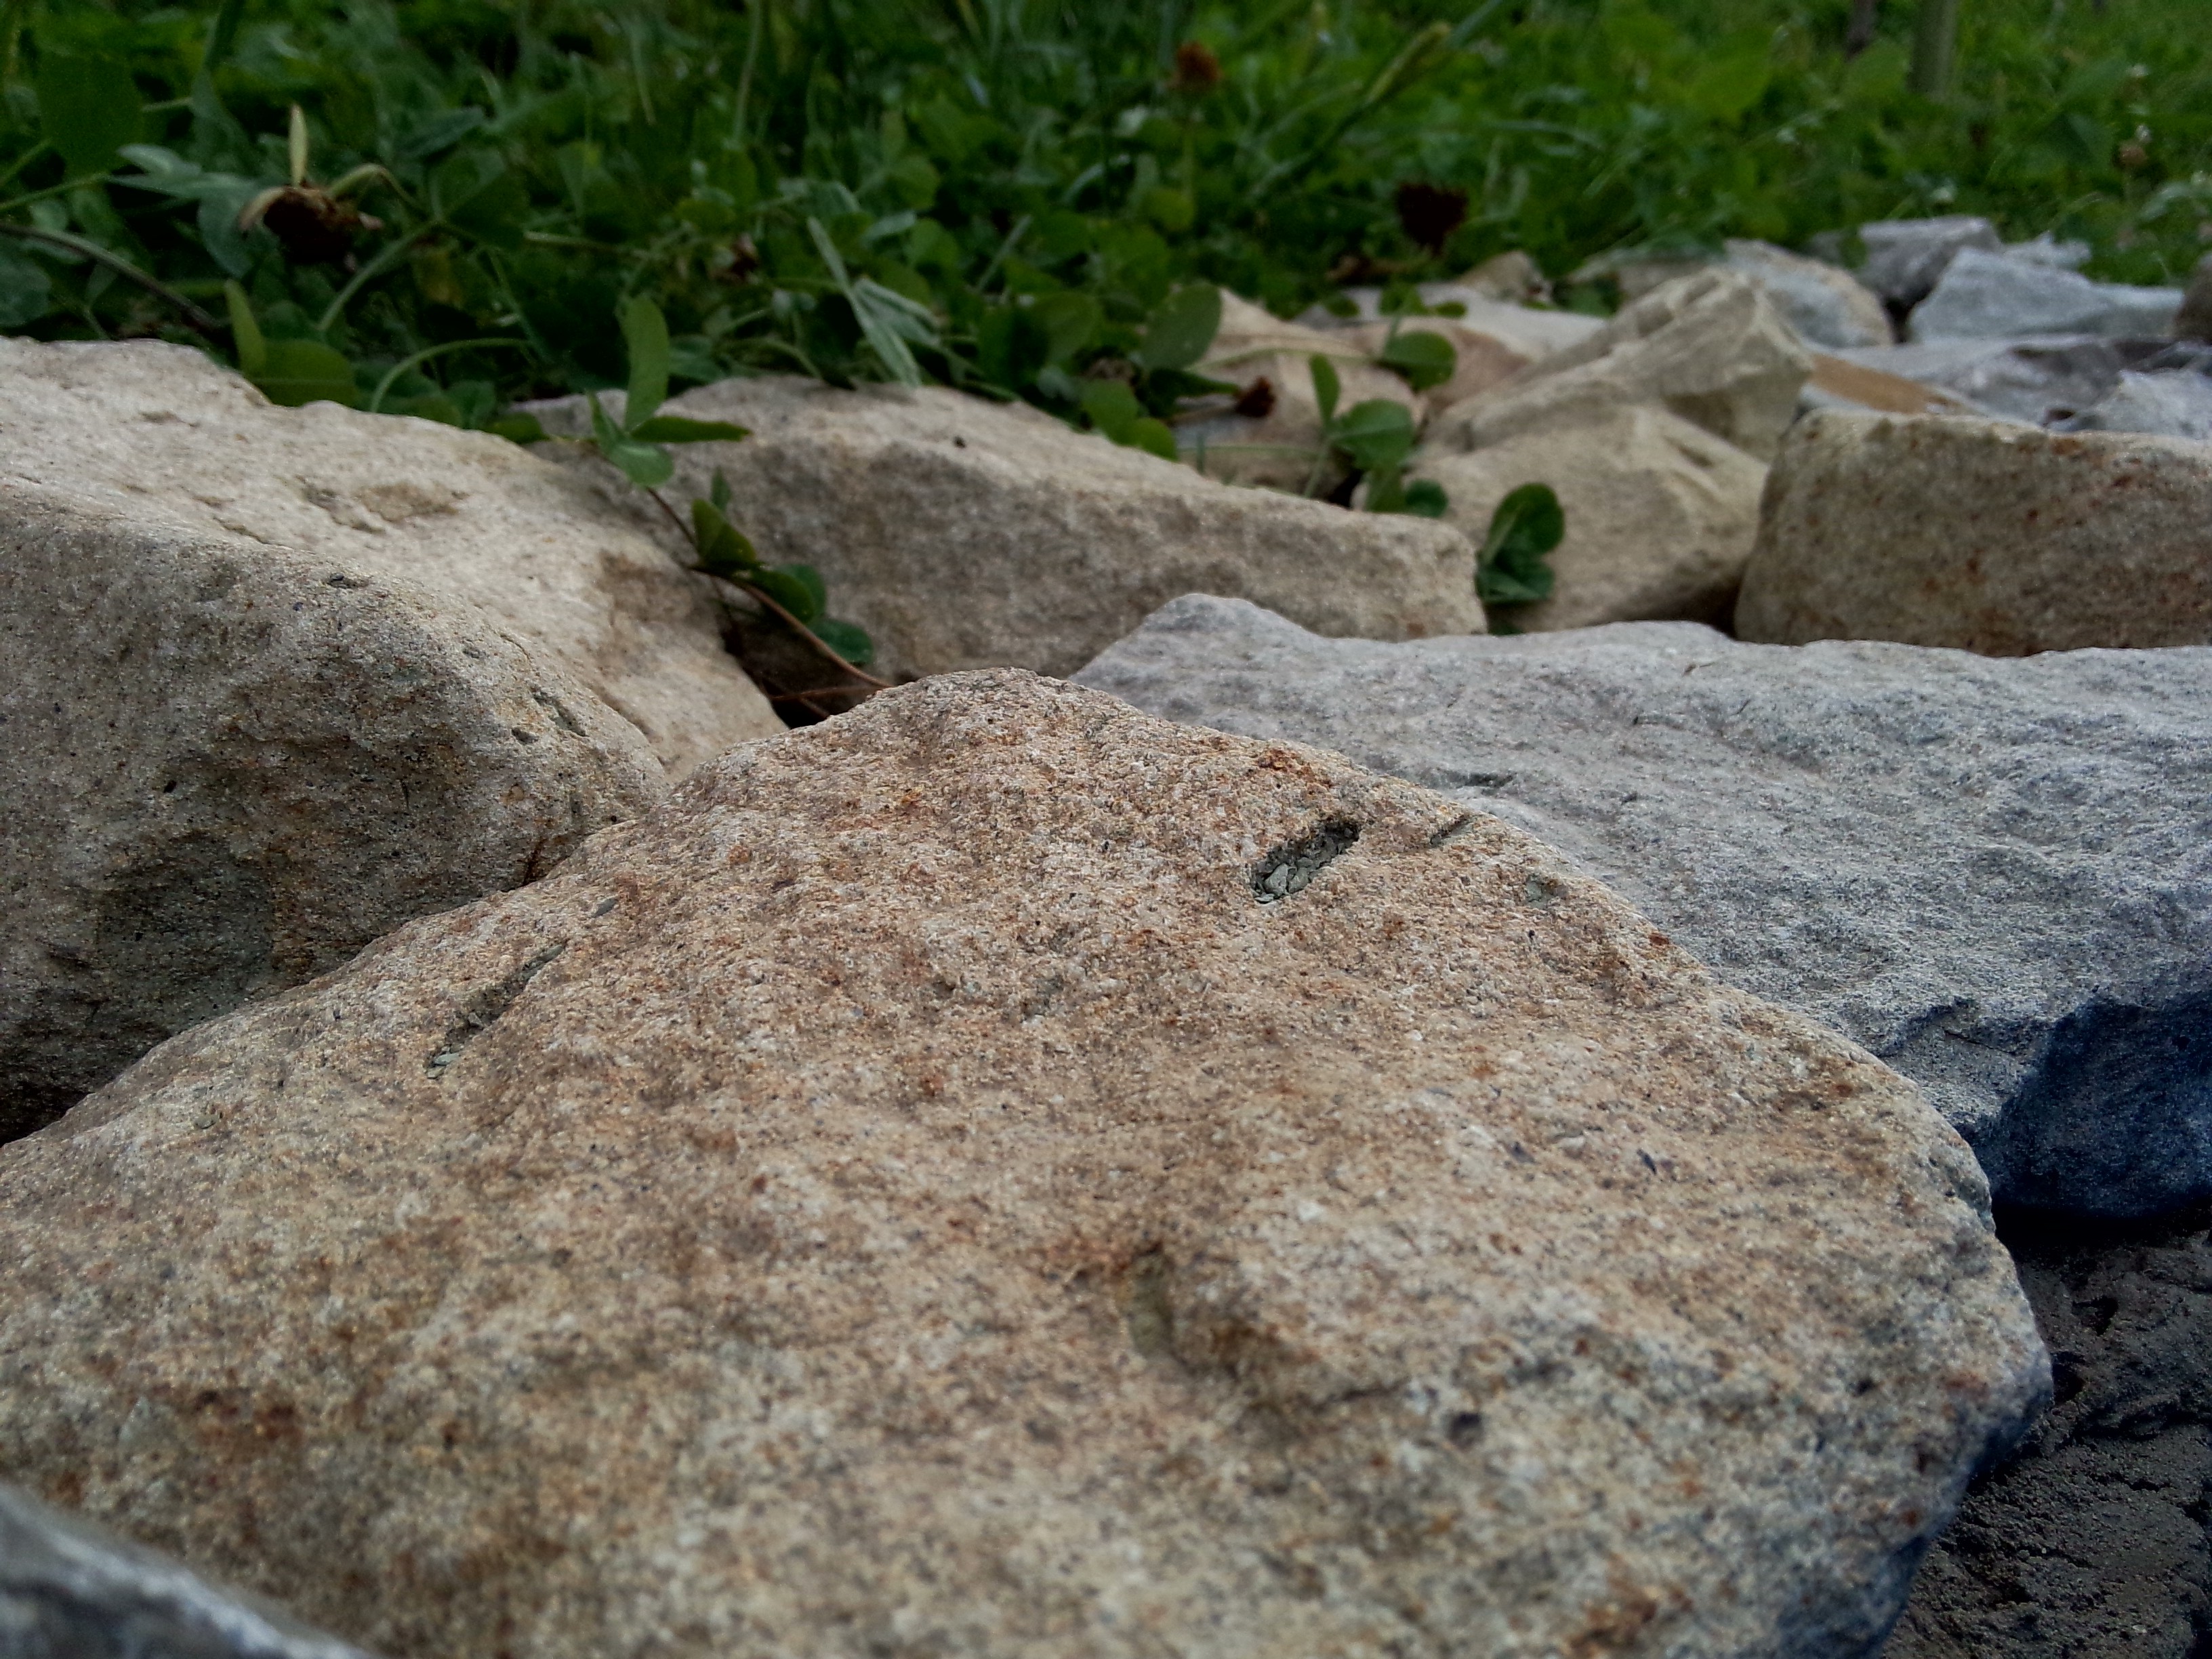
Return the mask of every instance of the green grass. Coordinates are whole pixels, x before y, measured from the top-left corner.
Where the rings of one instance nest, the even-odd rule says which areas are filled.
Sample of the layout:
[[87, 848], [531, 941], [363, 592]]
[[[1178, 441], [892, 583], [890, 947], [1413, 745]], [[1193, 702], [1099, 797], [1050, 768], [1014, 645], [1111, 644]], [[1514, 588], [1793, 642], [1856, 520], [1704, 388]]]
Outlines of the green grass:
[[[1965, 0], [1954, 95], [1936, 104], [1905, 88], [1913, 6], [1886, 0], [1880, 40], [1846, 61], [1847, 0], [1298, 0], [1212, 8], [1172, 0], [752, 0], [752, 9], [692, 0], [410, 0], [404, 6], [263, 0], [224, 9], [4, 0], [0, 25], [0, 327], [51, 338], [165, 334], [235, 356], [229, 281], [293, 395], [330, 395], [479, 426], [512, 399], [620, 381], [622, 302], [642, 294], [668, 315], [678, 384], [748, 371], [941, 380], [1076, 414], [1085, 368], [1103, 357], [1142, 362], [1145, 324], [1179, 283], [1212, 280], [1291, 311], [1350, 273], [1421, 280], [1520, 246], [1557, 275], [1606, 250], [1698, 246], [1741, 234], [1789, 243], [1869, 218], [1941, 211], [1987, 212], [2015, 237], [2050, 230], [2093, 242], [2098, 276], [2174, 283], [2212, 241], [2212, 58], [2196, 0]], [[313, 235], [293, 201], [241, 234], [240, 209], [289, 178], [288, 110], [302, 107], [313, 182], [357, 173], [348, 199], [378, 222]], [[1431, 247], [1409, 236], [1397, 207], [1405, 184], [1465, 193], [1465, 220]], [[1137, 382], [1154, 413], [1179, 390], [1171, 374]]]

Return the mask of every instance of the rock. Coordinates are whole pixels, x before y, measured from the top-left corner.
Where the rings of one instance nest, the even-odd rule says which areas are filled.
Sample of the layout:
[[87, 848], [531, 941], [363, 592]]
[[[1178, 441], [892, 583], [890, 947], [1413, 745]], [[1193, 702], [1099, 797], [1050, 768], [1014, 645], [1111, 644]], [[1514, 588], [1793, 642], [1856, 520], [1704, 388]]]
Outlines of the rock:
[[2058, 434], [1974, 417], [1906, 418], [1826, 411], [1808, 417], [1790, 436], [1769, 481], [1758, 533], [1735, 617], [1735, 632], [1745, 640], [1794, 644], [1818, 639], [1884, 639], [2007, 656], [2097, 647], [2142, 647], [2212, 643], [2212, 449], [2184, 440], [2096, 432]]
[[2089, 243], [2075, 240], [2059, 241], [2048, 230], [2029, 241], [2006, 245], [2002, 251], [2008, 258], [2074, 271], [2087, 262], [2094, 252]]
[[2202, 1521], [2212, 1496], [2212, 1243], [2202, 1212], [2154, 1226], [2104, 1229], [2030, 1224], [2018, 1217], [2004, 1231], [2055, 1364], [2058, 1400], [2012, 1461], [1978, 1479], [1951, 1529], [1932, 1547], [1882, 1659], [2051, 1659], [2064, 1655], [2190, 1659], [2212, 1618], [2212, 1547]]
[[1881, 643], [1753, 647], [1683, 623], [1392, 647], [1321, 640], [1248, 605], [1191, 597], [1165, 609], [1079, 676], [1155, 714], [1261, 738], [1320, 744], [1518, 823], [1612, 885], [1733, 983], [1821, 1018], [1914, 1079], [1973, 1145], [2001, 1201], [2116, 1215], [2154, 1213], [2212, 1195], [2212, 650], [2064, 653], [2011, 662]]
[[1472, 289], [1494, 301], [1517, 305], [1548, 303], [1552, 297], [1552, 287], [1537, 262], [1522, 250], [1511, 250], [1492, 257], [1456, 278], [1456, 286]]
[[1894, 337], [1881, 298], [1848, 271], [1761, 241], [1730, 240], [1725, 243], [1726, 264], [1756, 282], [1802, 342], [1808, 345], [1832, 349], [1887, 345]]
[[702, 755], [783, 726], [718, 642], [714, 610], [665, 556], [573, 478], [498, 439], [324, 405], [283, 410], [193, 350], [156, 343], [52, 345], [0, 342], [0, 1139], [34, 1128], [170, 1034], [262, 993], [325, 972], [402, 921], [535, 878], [600, 826], [646, 810]]
[[1545, 483], [1556, 491], [1565, 513], [1565, 535], [1548, 561], [1557, 580], [1551, 599], [1507, 613], [1513, 626], [1524, 631], [1570, 629], [1619, 620], [1681, 617], [1723, 623], [1728, 618], [1755, 536], [1766, 469], [1745, 453], [1665, 409], [1631, 404], [1591, 410], [1580, 422], [1511, 434], [1474, 452], [1428, 451], [1415, 470], [1445, 488], [1448, 520], [1480, 543], [1504, 496], [1524, 483]]
[[[1605, 319], [1561, 310], [1506, 302], [1494, 296], [1489, 287], [1457, 283], [1423, 284], [1418, 290], [1422, 301], [1448, 319], [1482, 333], [1516, 354], [1534, 362], [1586, 341], [1605, 326]], [[1386, 321], [1380, 310], [1381, 289], [1355, 288], [1343, 290], [1340, 296], [1356, 307], [1352, 316], [1339, 318], [1321, 306], [1310, 307], [1296, 319], [1300, 324], [1322, 331]]]
[[2124, 373], [2117, 387], [2064, 426], [2067, 430], [2144, 434], [2202, 441], [2212, 440], [2212, 376], [2186, 371], [2156, 374]]
[[[825, 575], [833, 611], [866, 627], [877, 643], [876, 672], [896, 678], [1000, 664], [1066, 673], [1168, 599], [1194, 590], [1250, 596], [1322, 630], [1393, 636], [1481, 630], [1486, 624], [1473, 588], [1474, 549], [1448, 526], [1401, 515], [1368, 514], [1210, 481], [1186, 468], [1070, 428], [1024, 405], [997, 406], [949, 390], [871, 387], [845, 392], [795, 377], [763, 377], [699, 387], [669, 401], [668, 414], [737, 421], [754, 434], [747, 441], [683, 446], [669, 498], [705, 494], [717, 469], [732, 487], [731, 515], [769, 562], [809, 562]], [[585, 417], [580, 399], [535, 407], [550, 431], [579, 430]], [[650, 523], [633, 492], [594, 463], [609, 499]]]
[[2173, 331], [2178, 337], [2186, 340], [2212, 342], [2212, 254], [2208, 254], [2197, 263], [2185, 294], [2184, 302], [2176, 318]]
[[1990, 252], [2001, 252], [2003, 245], [1993, 225], [1986, 219], [1968, 216], [1949, 216], [1932, 218], [1871, 222], [1859, 227], [1867, 261], [1859, 274], [1865, 285], [1881, 298], [1903, 310], [1917, 305], [1933, 291], [1958, 253], [1969, 249]]
[[[1347, 477], [1348, 469], [1334, 453], [1322, 453], [1323, 422], [1310, 365], [1315, 355], [1328, 358], [1340, 380], [1340, 410], [1371, 399], [1395, 402], [1407, 409], [1417, 427], [1426, 416], [1426, 402], [1396, 374], [1373, 362], [1367, 342], [1340, 331], [1325, 331], [1279, 320], [1259, 307], [1224, 293], [1221, 329], [1196, 372], [1240, 386], [1239, 408], [1177, 425], [1178, 450], [1206, 475], [1226, 483], [1272, 489], [1294, 495], [1324, 495]], [[1264, 413], [1243, 413], [1264, 380]]]
[[1810, 373], [1811, 362], [1756, 284], [1735, 271], [1709, 270], [1667, 285], [1626, 307], [1584, 342], [1543, 358], [1511, 382], [1459, 405], [1431, 424], [1428, 449], [1476, 449], [1512, 435], [1580, 422], [1589, 410], [1627, 404], [1660, 404], [1756, 457], [1769, 457], [1796, 415], [1798, 393]]
[[1909, 326], [1914, 342], [2081, 334], [2113, 337], [2165, 336], [2172, 332], [2184, 295], [2181, 289], [2099, 283], [2063, 268], [1968, 247], [1952, 260], [1933, 293], [1912, 312]]
[[0, 1150], [0, 1465], [37, 1487], [81, 1480], [84, 1506], [392, 1651], [595, 1659], [608, 1654], [1397, 1655], [1497, 1659], [1620, 1650], [1803, 1656], [1869, 1651], [1972, 1467], [2015, 1436], [2047, 1387], [2045, 1361], [1966, 1150], [1903, 1080], [1813, 1023], [1717, 985], [1629, 908], [1513, 829], [1321, 752], [1174, 727], [1097, 694], [1003, 672], [931, 680], [700, 769], [663, 811], [606, 834], [543, 882], [403, 929], [346, 969], [179, 1038], [46, 1133]]
[[1818, 408], [1849, 408], [1899, 414], [1972, 414], [1980, 412], [1966, 399], [1936, 386], [1826, 354], [1814, 353], [1812, 374], [1801, 394], [1801, 404]]
[[2094, 337], [2079, 336], [2001, 341], [1952, 341], [1838, 352], [1843, 361], [1949, 392], [1990, 414], [2038, 425], [2090, 406], [2112, 390], [2139, 349], [2135, 344]]
[[1386, 349], [1394, 331], [1434, 333], [1453, 345], [1456, 364], [1452, 378], [1423, 393], [1428, 410], [1437, 412], [1504, 383], [1534, 360], [1486, 333], [1449, 318], [1420, 317], [1394, 322], [1368, 323], [1336, 331], [1336, 337], [1351, 343], [1371, 358]]
[[471, 610], [565, 671], [642, 733], [674, 776], [736, 744], [785, 728], [720, 643], [720, 622], [710, 594], [569, 477], [504, 441], [421, 420], [368, 415], [321, 403], [301, 410], [274, 408], [246, 382], [191, 349], [152, 343], [75, 345], [0, 339], [0, 381], [8, 392], [0, 427], [0, 477], [87, 495], [161, 516], [195, 533], [280, 547], [419, 586], [448, 611]]
[[259, 1601], [216, 1588], [179, 1565], [35, 1502], [13, 1488], [0, 1484], [0, 1651], [15, 1659], [368, 1659], [361, 1650], [309, 1630]]

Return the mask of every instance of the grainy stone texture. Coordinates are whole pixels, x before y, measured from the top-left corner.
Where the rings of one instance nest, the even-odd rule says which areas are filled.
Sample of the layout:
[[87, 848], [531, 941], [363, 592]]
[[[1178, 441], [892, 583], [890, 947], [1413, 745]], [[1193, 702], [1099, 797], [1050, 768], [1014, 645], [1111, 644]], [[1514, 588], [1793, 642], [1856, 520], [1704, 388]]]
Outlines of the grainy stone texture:
[[359, 1649], [309, 1631], [264, 1603], [215, 1587], [179, 1565], [42, 1504], [13, 1488], [0, 1484], [0, 1652], [11, 1659], [368, 1659]]
[[1426, 447], [1433, 450], [1474, 449], [1516, 433], [1557, 428], [1595, 410], [1640, 404], [1663, 407], [1756, 457], [1769, 457], [1796, 416], [1798, 394], [1812, 370], [1812, 362], [1758, 286], [1739, 273], [1716, 267], [1670, 283], [1632, 304], [1583, 341], [1538, 361], [1510, 382], [1459, 404], [1432, 423]]
[[1249, 605], [1193, 598], [1168, 607], [1079, 677], [1157, 714], [1260, 737], [1320, 744], [1520, 823], [1616, 887], [1735, 984], [1812, 1012], [1913, 1077], [1976, 1147], [2001, 1199], [2109, 1214], [2154, 1214], [2212, 1192], [2212, 650], [2074, 653], [2008, 662], [1879, 643], [1757, 647], [1682, 623], [1391, 647], [1320, 640]]
[[[840, 390], [793, 376], [726, 381], [672, 398], [667, 413], [738, 422], [754, 433], [745, 442], [681, 447], [671, 499], [705, 494], [716, 468], [730, 481], [732, 517], [770, 562], [806, 562], [824, 573], [834, 611], [867, 628], [878, 645], [877, 671], [897, 678], [1000, 665], [1066, 673], [1175, 595], [1196, 590], [1253, 598], [1322, 631], [1395, 638], [1481, 630], [1486, 624], [1474, 590], [1474, 548], [1455, 530], [1426, 520], [1365, 514], [1206, 480], [1187, 468], [1082, 434], [1024, 406], [998, 406], [944, 388]], [[537, 407], [550, 432], [581, 433], [586, 420], [580, 398]], [[588, 472], [647, 526], [650, 512], [600, 463]]]
[[658, 800], [672, 770], [782, 725], [719, 644], [713, 611], [681, 572], [578, 480], [495, 439], [329, 407], [282, 410], [195, 352], [161, 344], [71, 346], [0, 340], [0, 1139], [49, 1119], [164, 1037], [256, 994], [323, 972], [401, 921], [534, 878], [594, 830]]
[[1414, 471], [1443, 485], [1448, 495], [1447, 520], [1479, 540], [1506, 494], [1522, 485], [1537, 482], [1553, 488], [1565, 513], [1565, 535], [1548, 561], [1557, 580], [1550, 599], [1511, 611], [1510, 621], [1523, 631], [1568, 629], [1613, 621], [1662, 618], [1726, 621], [1754, 538], [1766, 469], [1747, 454], [1662, 407], [1623, 405], [1592, 410], [1577, 421], [1509, 435], [1471, 452], [1425, 451]]
[[2016, 1217], [2003, 1227], [2053, 1359], [2057, 1400], [2014, 1460], [1978, 1480], [1953, 1526], [1928, 1556], [1884, 1659], [2197, 1659], [2212, 1637], [2212, 1544], [2205, 1524], [2212, 1503], [2212, 1237], [2203, 1211], [2112, 1236], [2112, 1231], [2033, 1226]]
[[1917, 305], [1932, 291], [1958, 253], [1969, 248], [1992, 252], [2002, 251], [2002, 239], [1989, 220], [1972, 216], [1948, 216], [1933, 218], [1869, 222], [1859, 228], [1867, 259], [1859, 276], [1879, 296], [1901, 308]]
[[1212, 479], [1297, 494], [1324, 494], [1346, 477], [1348, 470], [1334, 453], [1322, 454], [1323, 421], [1310, 364], [1316, 355], [1328, 359], [1340, 380], [1339, 410], [1370, 400], [1393, 402], [1407, 408], [1417, 428], [1426, 414], [1426, 403], [1402, 378], [1373, 362], [1368, 341], [1345, 331], [1324, 331], [1276, 319], [1259, 306], [1224, 293], [1220, 330], [1195, 372], [1249, 389], [1265, 380], [1270, 407], [1265, 414], [1238, 414], [1233, 409], [1176, 426], [1178, 450]]
[[2088, 647], [2142, 647], [2212, 643], [2212, 447], [2183, 439], [2101, 432], [2057, 433], [1973, 417], [1905, 418], [1825, 410], [1807, 417], [1792, 434], [1770, 477], [1734, 623], [1742, 639], [1790, 644], [1820, 639], [1884, 639], [2007, 656]]
[[2181, 289], [2099, 283], [2072, 270], [2005, 253], [1966, 248], [1952, 259], [1933, 292], [1912, 311], [1909, 326], [1911, 339], [1918, 342], [2081, 334], [2115, 337], [2159, 337], [2171, 332], [2184, 296]]
[[[403, 929], [338, 974], [179, 1038], [46, 1133], [0, 1150], [0, 1467], [401, 1656], [798, 1654], [1016, 1656], [1859, 1656], [1877, 1644], [1971, 1467], [2015, 1434], [2044, 1392], [2046, 1364], [1965, 1147], [1900, 1079], [1812, 1022], [1719, 986], [1620, 901], [1510, 827], [1316, 751], [1170, 726], [1099, 695], [1006, 672], [934, 679], [699, 770], [662, 811], [606, 833], [544, 882]], [[1286, 858], [1310, 879], [1270, 904], [1258, 894]]]
[[409, 582], [451, 614], [466, 611], [562, 669], [642, 732], [675, 776], [737, 742], [779, 732], [783, 726], [720, 644], [719, 612], [701, 585], [570, 476], [501, 440], [414, 419], [373, 416], [323, 403], [300, 410], [273, 408], [247, 383], [189, 348], [156, 343], [55, 344], [0, 339], [0, 477], [89, 495], [117, 511], [198, 534], [285, 549], [359, 576]]

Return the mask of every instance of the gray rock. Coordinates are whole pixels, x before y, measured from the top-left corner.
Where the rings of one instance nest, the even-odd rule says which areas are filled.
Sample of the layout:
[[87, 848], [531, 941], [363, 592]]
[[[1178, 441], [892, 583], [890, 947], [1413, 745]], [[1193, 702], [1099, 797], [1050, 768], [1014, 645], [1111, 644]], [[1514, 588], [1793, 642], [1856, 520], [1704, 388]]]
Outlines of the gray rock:
[[9, 1659], [368, 1659], [362, 1649], [310, 1630], [259, 1599], [215, 1586], [180, 1564], [40, 1504], [15, 1488], [0, 1484], [0, 1654]]
[[1725, 245], [1726, 264], [1757, 282], [1802, 342], [1828, 349], [1887, 345], [1894, 335], [1880, 297], [1850, 271], [1760, 241], [1730, 240]]
[[1839, 351], [1833, 355], [1845, 362], [1949, 391], [1990, 414], [2039, 426], [2058, 412], [2069, 415], [2094, 404], [2117, 386], [2120, 375], [2142, 352], [2126, 343], [2089, 335], [1996, 341], [1951, 341]]
[[1973, 416], [1904, 417], [1822, 410], [1797, 423], [1770, 474], [1733, 621], [1741, 639], [1787, 645], [1826, 639], [1874, 639], [2009, 656], [2086, 648], [2212, 645], [2212, 446], [2166, 436], [2091, 431], [2063, 433]]
[[[1482, 629], [1486, 624], [1474, 588], [1474, 547], [1454, 528], [1416, 517], [1365, 514], [1202, 477], [1191, 469], [1079, 432], [1026, 405], [999, 405], [948, 389], [835, 388], [794, 376], [726, 380], [671, 399], [668, 414], [738, 422], [753, 433], [746, 441], [682, 446], [670, 498], [705, 494], [717, 469], [730, 483], [732, 517], [768, 561], [811, 563], [826, 577], [833, 612], [865, 626], [876, 640], [878, 672], [894, 678], [1003, 665], [1065, 674], [1177, 593], [1206, 590], [1255, 599], [1325, 631], [1392, 638]], [[583, 464], [642, 530], [659, 516], [602, 462]], [[533, 406], [550, 433], [579, 434], [588, 425], [581, 398]]]
[[1954, 258], [1934, 291], [1911, 313], [1910, 335], [1917, 342], [2079, 334], [2117, 337], [2164, 336], [2171, 333], [2185, 295], [2181, 289], [2099, 283], [2063, 267], [1968, 247]]
[[1166, 717], [1330, 747], [1510, 820], [1574, 856], [1735, 983], [1814, 1013], [1911, 1076], [1977, 1149], [2000, 1200], [2115, 1215], [2152, 1213], [2212, 1194], [2212, 650], [2068, 653], [2008, 662], [1886, 644], [1838, 643], [1790, 649], [1739, 644], [1692, 623], [1640, 623], [1565, 634], [1382, 646], [1318, 639], [1253, 606], [1194, 597], [1168, 606], [1077, 677]]
[[2201, 441], [2212, 440], [2212, 377], [2191, 371], [2152, 374], [2124, 373], [2117, 387], [2063, 426], [2063, 429], [2146, 434]]
[[2014, 259], [2062, 270], [2076, 270], [2092, 256], [2093, 249], [2087, 242], [2057, 240], [2048, 230], [2029, 241], [2006, 245], [2002, 251], [2006, 256]]
[[1870, 222], [1859, 227], [1867, 261], [1858, 275], [1867, 286], [1891, 304], [1905, 308], [1917, 304], [1933, 290], [1956, 255], [1967, 248], [1994, 252], [2002, 248], [2002, 240], [1989, 220], [1969, 216], [1950, 216], [1933, 218]]

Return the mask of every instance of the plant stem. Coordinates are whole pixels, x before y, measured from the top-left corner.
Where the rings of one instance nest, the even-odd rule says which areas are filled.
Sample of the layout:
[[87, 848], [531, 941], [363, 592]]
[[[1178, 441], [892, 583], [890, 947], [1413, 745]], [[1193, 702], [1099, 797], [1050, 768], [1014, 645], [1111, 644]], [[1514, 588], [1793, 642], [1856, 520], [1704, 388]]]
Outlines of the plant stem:
[[11, 182], [33, 163], [51, 151], [52, 146], [43, 140], [31, 147], [0, 176], [0, 187]]
[[79, 178], [74, 178], [0, 204], [0, 213], [12, 212], [41, 201], [70, 192], [78, 189], [104, 184], [110, 177], [109, 173], [102, 173]]
[[734, 140], [741, 145], [750, 142], [747, 124], [749, 101], [764, 29], [768, 0], [749, 0], [748, 40], [738, 89], [732, 125]]
[[176, 307], [196, 330], [210, 335], [219, 332], [222, 325], [216, 319], [178, 291], [142, 270], [119, 255], [89, 240], [66, 232], [49, 231], [42, 228], [0, 222], [0, 234], [52, 245], [88, 258], [151, 292]]
[[444, 353], [477, 348], [507, 346], [526, 350], [530, 349], [527, 342], [502, 337], [495, 337], [441, 343], [415, 353], [395, 364], [380, 380], [367, 405], [367, 412], [378, 413], [383, 399], [392, 386], [403, 374], [422, 362]]
[[1948, 95], [1950, 88], [1958, 24], [1959, 0], [1920, 0], [1911, 70], [1911, 89], [1927, 98], [1940, 99]]
[[415, 230], [396, 238], [360, 270], [337, 295], [316, 325], [318, 334], [325, 334], [337, 323], [349, 303], [366, 284], [383, 274], [404, 257], [419, 240], [443, 227], [443, 221], [434, 218]]

